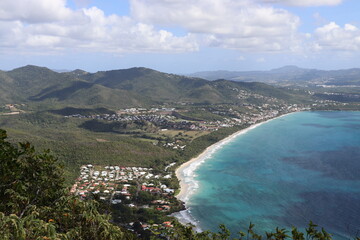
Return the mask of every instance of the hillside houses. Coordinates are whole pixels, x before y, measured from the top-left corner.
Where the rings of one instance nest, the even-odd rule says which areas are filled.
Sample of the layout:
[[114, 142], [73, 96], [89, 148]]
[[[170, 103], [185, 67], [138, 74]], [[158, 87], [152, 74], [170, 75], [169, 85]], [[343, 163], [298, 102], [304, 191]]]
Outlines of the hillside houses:
[[[80, 175], [71, 189], [70, 192], [83, 198], [89, 197], [93, 195], [98, 195], [100, 200], [108, 201], [112, 204], [118, 204], [122, 202], [121, 199], [132, 200], [134, 196], [138, 194], [139, 191], [143, 191], [160, 197], [168, 197], [174, 195], [174, 189], [168, 188], [165, 184], [161, 183], [161, 179], [168, 179], [172, 177], [172, 175], [168, 174], [164, 176], [152, 172], [153, 168], [137, 167], [105, 166], [106, 167], [96, 166], [89, 164], [81, 166], [80, 171]], [[136, 207], [141, 207], [131, 202], [127, 206]]]
[[[222, 119], [216, 121], [202, 120], [190, 121], [179, 118], [179, 115], [173, 114], [176, 108], [153, 108], [149, 109], [141, 108], [136, 108], [124, 109], [114, 114], [86, 115], [76, 114], [65, 116], [67, 118], [74, 118], [91, 119], [115, 122], [136, 123], [147, 122], [151, 123], [158, 128], [159, 131], [171, 129], [173, 130], [196, 131], [216, 131], [221, 128], [232, 127], [237, 125], [258, 123], [257, 122], [269, 119], [285, 113], [309, 109], [309, 106], [306, 106], [294, 104], [288, 104], [275, 98], [267, 97], [242, 90], [238, 90], [240, 98], [252, 98], [265, 100], [267, 102], [260, 104], [243, 103], [241, 107], [247, 110], [243, 111], [235, 110], [233, 108], [224, 106], [214, 106], [202, 108], [202, 111], [207, 111], [222, 117]], [[179, 146], [176, 147], [170, 144], [166, 144], [165, 147], [171, 147], [174, 149], [183, 149]]]

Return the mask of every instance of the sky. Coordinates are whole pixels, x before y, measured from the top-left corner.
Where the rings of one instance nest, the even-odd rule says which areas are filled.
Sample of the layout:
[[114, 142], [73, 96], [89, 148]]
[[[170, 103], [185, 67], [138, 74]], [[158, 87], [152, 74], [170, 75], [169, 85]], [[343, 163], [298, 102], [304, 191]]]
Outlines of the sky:
[[295, 65], [300, 67], [330, 70], [360, 67], [360, 0], [355, 0], [0, 0], [0, 69], [9, 70], [29, 64], [60, 70], [82, 69], [90, 72], [135, 67], [146, 67], [165, 72], [183, 74], [202, 71], [228, 70], [233, 71], [268, 70], [288, 65]]

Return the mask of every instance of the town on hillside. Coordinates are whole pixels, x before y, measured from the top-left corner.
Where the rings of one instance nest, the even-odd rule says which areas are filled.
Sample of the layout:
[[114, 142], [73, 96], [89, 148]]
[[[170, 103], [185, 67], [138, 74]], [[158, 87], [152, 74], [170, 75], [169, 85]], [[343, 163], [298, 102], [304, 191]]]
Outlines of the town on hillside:
[[[108, 166], [94, 166], [90, 164], [81, 166], [80, 171], [80, 175], [76, 180], [70, 191], [71, 193], [80, 197], [81, 199], [94, 198], [116, 207], [120, 207], [130, 209], [134, 211], [145, 210], [149, 212], [154, 212], [158, 215], [165, 216], [185, 208], [174, 196], [175, 190], [166, 185], [167, 181], [174, 177], [170, 169], [176, 163], [171, 163], [162, 171], [167, 174], [155, 174], [152, 168], [138, 167]], [[141, 222], [142, 229], [172, 228], [171, 221], [164, 221], [159, 223], [153, 223]], [[129, 229], [133, 229], [134, 221], [128, 222], [118, 219], [121, 224]]]

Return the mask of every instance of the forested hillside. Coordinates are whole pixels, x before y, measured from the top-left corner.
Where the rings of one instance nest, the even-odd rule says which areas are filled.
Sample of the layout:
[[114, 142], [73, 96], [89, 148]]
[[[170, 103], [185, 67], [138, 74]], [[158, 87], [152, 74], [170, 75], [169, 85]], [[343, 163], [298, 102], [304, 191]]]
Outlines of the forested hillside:
[[203, 79], [164, 73], [144, 68], [136, 68], [89, 73], [81, 70], [64, 73], [58, 73], [46, 68], [31, 65], [0, 73], [0, 104], [21, 103], [27, 103], [37, 106], [53, 106], [103, 106], [112, 108], [146, 106], [168, 103], [231, 103], [245, 102], [238, 99], [236, 91], [243, 90], [270, 96], [276, 95], [280, 99], [295, 102], [310, 100], [310, 96], [305, 92], [298, 92], [277, 88], [259, 83], [255, 85], [246, 83], [223, 80], [214, 82]]

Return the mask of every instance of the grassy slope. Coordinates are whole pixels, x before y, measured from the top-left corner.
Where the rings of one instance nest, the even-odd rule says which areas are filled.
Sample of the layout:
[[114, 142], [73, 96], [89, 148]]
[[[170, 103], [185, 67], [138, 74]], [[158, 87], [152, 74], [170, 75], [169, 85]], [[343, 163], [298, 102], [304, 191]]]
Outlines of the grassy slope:
[[82, 164], [88, 163], [105, 165], [110, 164], [114, 164], [128, 166], [135, 166], [160, 167], [169, 162], [176, 156], [176, 152], [165, 149], [154, 145], [150, 142], [122, 136], [122, 135], [110, 133], [97, 133], [88, 131], [77, 127], [84, 121], [79, 119], [68, 119], [45, 112], [40, 113], [14, 116], [0, 116], [0, 128], [7, 130], [10, 138], [11, 142], [29, 141], [33, 143], [38, 150], [51, 149], [54, 154], [65, 164], [69, 180], [75, 178], [78, 173], [78, 167]]

